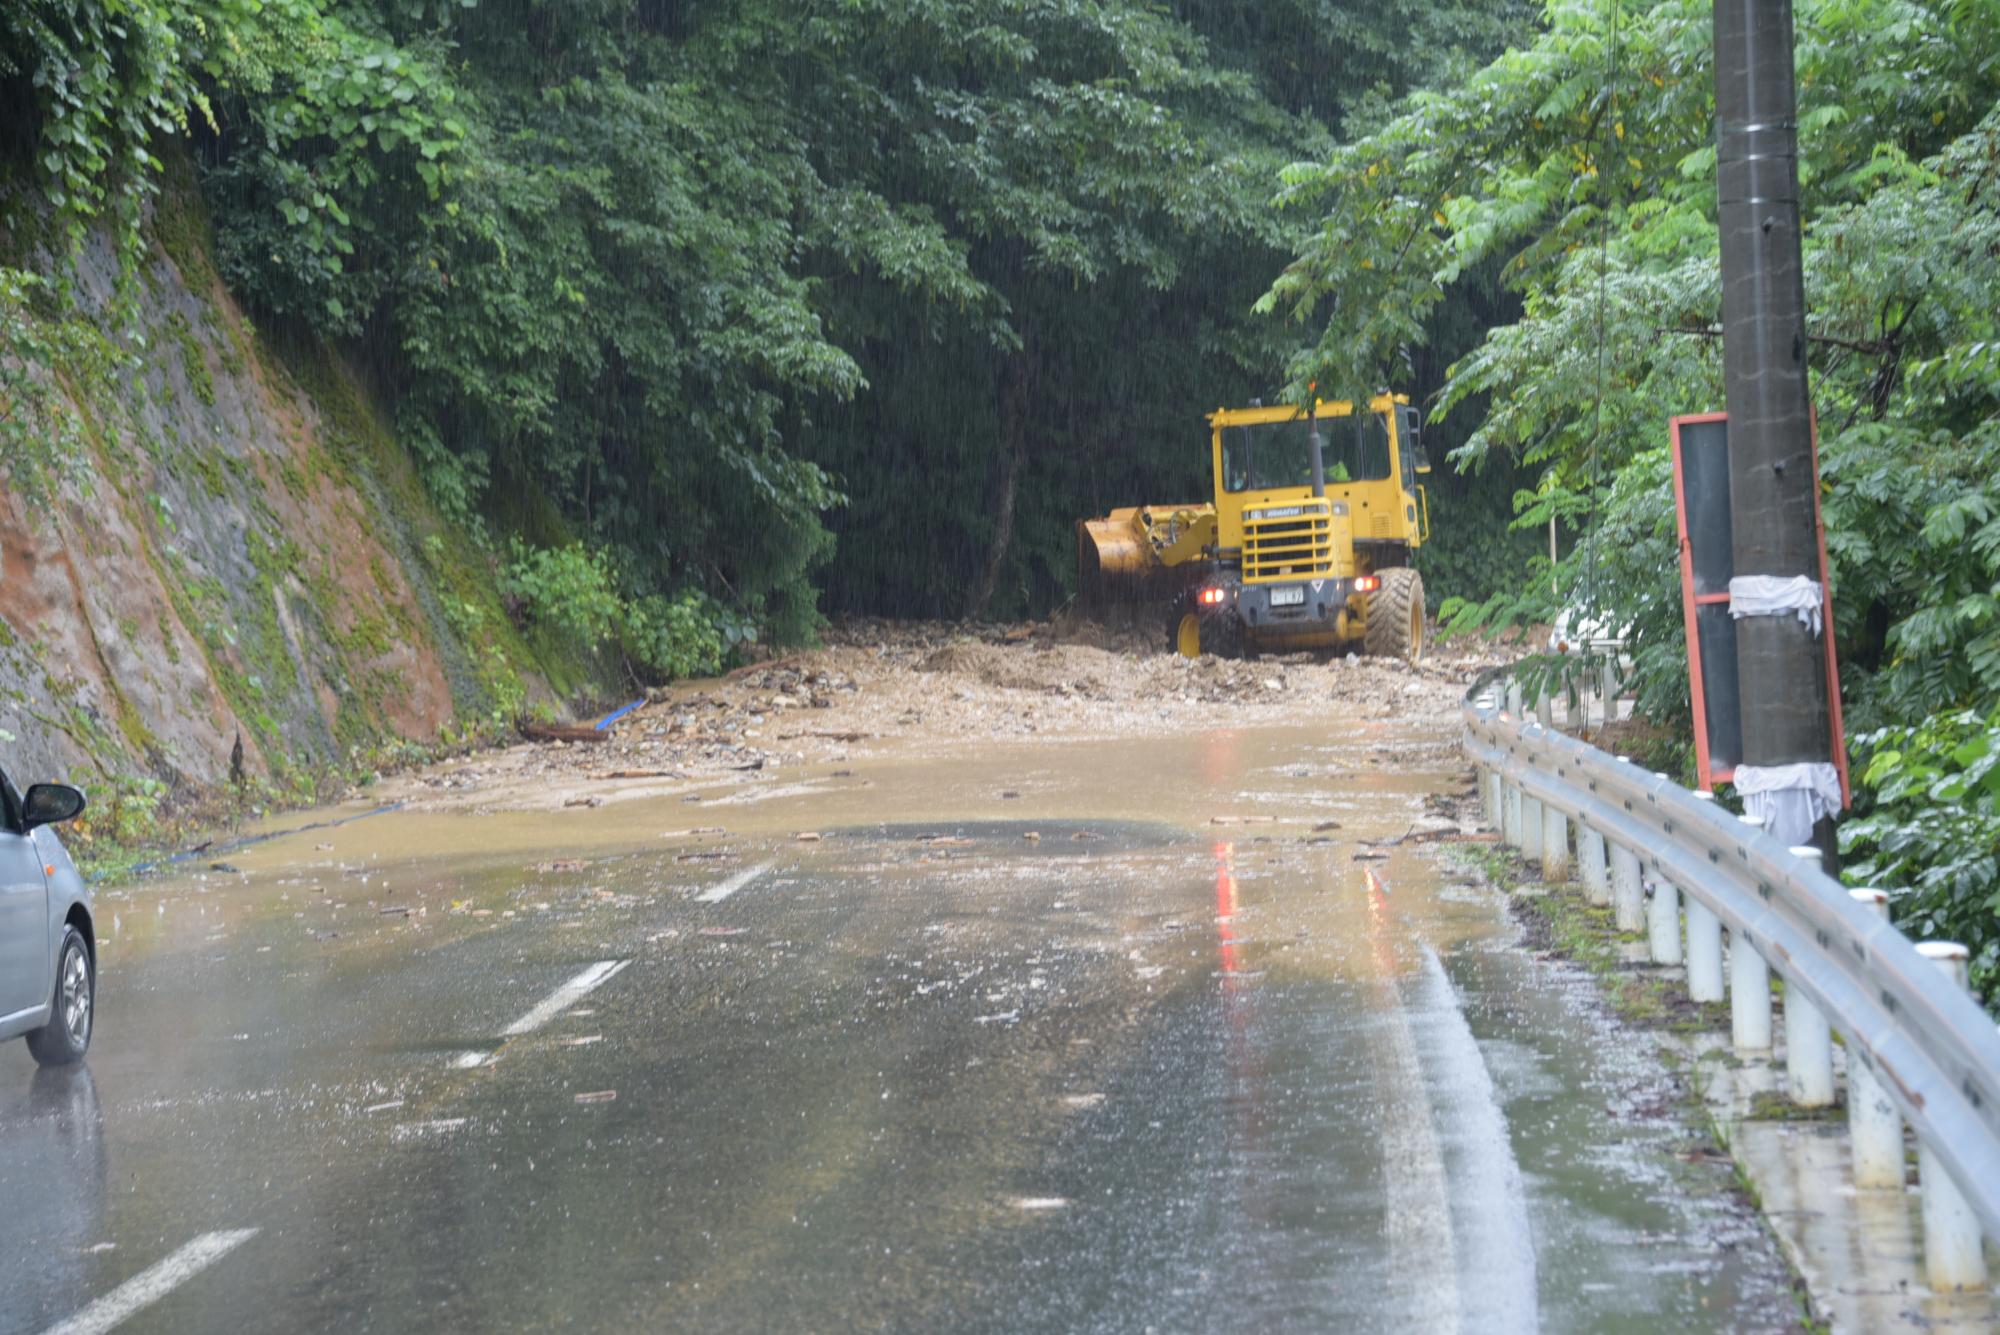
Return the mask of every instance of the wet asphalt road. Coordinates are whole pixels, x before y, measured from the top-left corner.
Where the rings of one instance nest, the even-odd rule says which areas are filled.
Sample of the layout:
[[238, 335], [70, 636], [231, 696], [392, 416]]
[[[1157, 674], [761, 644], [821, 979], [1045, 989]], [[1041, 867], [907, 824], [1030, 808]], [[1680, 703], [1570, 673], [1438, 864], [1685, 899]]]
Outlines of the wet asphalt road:
[[602, 811], [382, 818], [275, 841], [231, 860], [242, 868], [107, 893], [100, 1026], [87, 1068], [38, 1075], [19, 1042], [0, 1047], [0, 1330], [220, 1330], [1766, 1330], [1791, 1328], [1796, 1307], [1762, 1228], [1720, 1189], [1727, 1170], [1689, 1162], [1669, 1083], [1572, 970], [1528, 955], [1497, 898], [1436, 848], [1367, 846], [1408, 830], [1425, 793], [1464, 785], [1443, 734], [1412, 748], [1386, 729], [1306, 744], [1285, 733], [988, 749], [815, 775], [761, 803], [616, 802]]

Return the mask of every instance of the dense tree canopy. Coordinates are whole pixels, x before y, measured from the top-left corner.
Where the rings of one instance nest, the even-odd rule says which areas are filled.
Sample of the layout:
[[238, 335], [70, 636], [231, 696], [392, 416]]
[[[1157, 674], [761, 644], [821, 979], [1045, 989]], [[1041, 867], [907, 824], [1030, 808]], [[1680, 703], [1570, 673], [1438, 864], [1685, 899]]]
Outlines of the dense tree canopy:
[[1303, 234], [1270, 200], [1283, 163], [1327, 151], [1349, 111], [1476, 64], [1529, 18], [1525, 4], [1461, 8], [1428, 0], [1157, 6], [1132, 0], [879, 0], [837, 5], [411, 0], [104, 0], [35, 6], [8, 26], [4, 59], [44, 191], [71, 225], [102, 215], [132, 230], [166, 135], [194, 141], [230, 285], [268, 318], [343, 340], [374, 367], [442, 505], [543, 551], [582, 540], [634, 598], [679, 590], [729, 627], [793, 636], [810, 630], [820, 605], [897, 612], [1017, 611], [1059, 602], [1069, 582], [1069, 523], [1085, 509], [1202, 488], [1201, 411], [1277, 388], [1285, 332], [1249, 308]]

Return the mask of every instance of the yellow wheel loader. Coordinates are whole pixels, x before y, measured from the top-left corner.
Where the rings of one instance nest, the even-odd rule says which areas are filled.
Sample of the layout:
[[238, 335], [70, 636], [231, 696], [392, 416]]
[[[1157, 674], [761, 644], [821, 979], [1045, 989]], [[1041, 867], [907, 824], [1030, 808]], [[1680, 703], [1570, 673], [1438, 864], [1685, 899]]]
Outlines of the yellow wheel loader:
[[1077, 524], [1080, 597], [1096, 613], [1121, 604], [1165, 607], [1168, 648], [1185, 656], [1360, 646], [1371, 654], [1419, 660], [1424, 645], [1424, 593], [1409, 556], [1428, 536], [1428, 498], [1416, 475], [1430, 471], [1421, 450], [1418, 413], [1404, 396], [1381, 395], [1360, 411], [1347, 402], [1317, 402], [1311, 417], [1293, 407], [1224, 409], [1210, 415], [1213, 498], [1211, 503], [1127, 508]]

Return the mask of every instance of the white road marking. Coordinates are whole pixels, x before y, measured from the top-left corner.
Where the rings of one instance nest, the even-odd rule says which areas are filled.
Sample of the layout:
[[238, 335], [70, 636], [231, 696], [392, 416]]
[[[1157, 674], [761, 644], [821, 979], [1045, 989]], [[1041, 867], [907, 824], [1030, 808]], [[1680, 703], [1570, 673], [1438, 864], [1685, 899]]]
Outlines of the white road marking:
[[1431, 947], [1422, 945], [1424, 969], [1418, 1007], [1411, 1015], [1412, 1032], [1424, 1067], [1451, 1190], [1452, 1232], [1461, 1275], [1472, 1281], [1461, 1289], [1461, 1326], [1485, 1332], [1531, 1332], [1539, 1329], [1537, 1257], [1521, 1172], [1513, 1153], [1505, 1115], [1481, 1051], [1461, 1009], [1457, 992]]
[[1406, 1315], [1410, 1329], [1433, 1331], [1462, 1330], [1458, 1263], [1454, 1243], [1449, 1187], [1417, 1048], [1396, 976], [1399, 966], [1391, 924], [1380, 914], [1371, 917], [1371, 942], [1375, 968], [1364, 1031], [1374, 1073], [1374, 1088], [1382, 1105], [1378, 1144], [1384, 1193], [1384, 1234], [1388, 1256], [1387, 1285], [1394, 1309]]
[[628, 966], [630, 960], [608, 960], [595, 963], [561, 985], [549, 996], [501, 1032], [503, 1038], [519, 1037], [540, 1028]]
[[[631, 960], [608, 960], [595, 963], [565, 982], [546, 998], [503, 1030], [500, 1036], [505, 1039], [523, 1036], [542, 1027], [627, 967]], [[463, 1070], [474, 1069], [488, 1062], [496, 1054], [486, 1051], [465, 1051], [454, 1059], [454, 1067]]]
[[422, 1138], [447, 1135], [464, 1127], [470, 1119], [459, 1117], [412, 1123], [400, 1124], [392, 1128], [392, 1138], [399, 1143]]
[[697, 902], [706, 903], [718, 903], [725, 900], [771, 869], [775, 862], [769, 861], [737, 873], [696, 896]]
[[210, 1232], [199, 1236], [151, 1267], [144, 1270], [50, 1330], [45, 1335], [102, 1335], [191, 1279], [256, 1234], [257, 1228]]

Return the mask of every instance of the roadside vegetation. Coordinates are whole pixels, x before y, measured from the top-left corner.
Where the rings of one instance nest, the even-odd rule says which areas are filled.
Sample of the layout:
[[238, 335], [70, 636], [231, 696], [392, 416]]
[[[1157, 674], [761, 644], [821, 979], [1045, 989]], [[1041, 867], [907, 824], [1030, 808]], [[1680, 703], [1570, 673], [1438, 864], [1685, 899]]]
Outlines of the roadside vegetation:
[[[1451, 365], [1432, 415], [1466, 422], [1453, 462], [1468, 470], [1526, 466], [1532, 480], [1512, 498], [1518, 530], [1575, 534], [1554, 569], [1542, 554], [1489, 597], [1461, 588], [1440, 609], [1447, 628], [1469, 630], [1549, 621], [1565, 605], [1609, 628], [1629, 627], [1638, 710], [1665, 744], [1649, 761], [1692, 778], [1691, 720], [1665, 418], [1723, 407], [1709, 4], [1686, 0], [1640, 5], [1554, 0], [1539, 33], [1456, 85], [1411, 93], [1326, 158], [1287, 170], [1284, 196], [1323, 218], [1265, 301], [1319, 336], [1292, 359], [1293, 384], [1367, 385], [1391, 374], [1432, 313], [1468, 296], [1495, 270], [1520, 305]], [[1844, 700], [1858, 793], [1842, 837], [1850, 880], [1888, 887], [1907, 930], [1967, 942], [1977, 988], [2000, 998], [2000, 325], [2000, 11], [1981, 1], [1799, 0], [1797, 54], [1808, 320]]]

